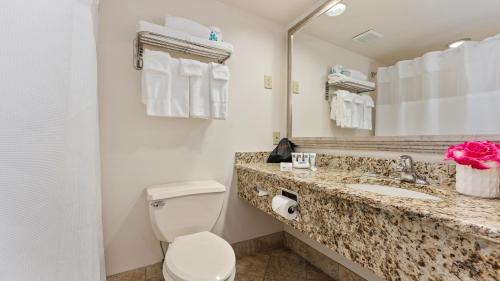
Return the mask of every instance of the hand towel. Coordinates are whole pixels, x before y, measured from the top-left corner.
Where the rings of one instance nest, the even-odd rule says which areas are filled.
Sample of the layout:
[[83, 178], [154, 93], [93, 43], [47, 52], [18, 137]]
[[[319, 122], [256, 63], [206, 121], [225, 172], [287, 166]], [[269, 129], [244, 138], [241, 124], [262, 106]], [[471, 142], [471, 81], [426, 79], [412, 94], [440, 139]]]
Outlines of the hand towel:
[[350, 92], [343, 90], [337, 90], [336, 92], [335, 90], [336, 100], [336, 125], [342, 128], [350, 127], [351, 125], [351, 111], [352, 113], [351, 102], [353, 101], [353, 97], [352, 97]]
[[142, 102], [147, 106], [147, 114], [151, 116], [176, 117], [189, 117], [189, 82], [188, 77], [180, 75], [179, 59], [172, 59], [168, 53], [157, 51], [151, 51], [146, 49], [143, 56], [142, 87]]
[[371, 130], [373, 129], [372, 116], [372, 109], [373, 109], [375, 105], [373, 99], [368, 95], [363, 95], [361, 96], [364, 101], [364, 105], [363, 124], [363, 129]]
[[352, 108], [353, 108], [352, 115], [352, 125], [351, 123], [352, 128], [362, 128], [364, 124], [364, 106], [365, 100], [360, 95], [356, 94], [351, 94], [353, 95], [353, 99]]
[[210, 118], [210, 90], [209, 92], [210, 85], [208, 68], [210, 68], [208, 64], [193, 60], [181, 59], [181, 75], [189, 77], [189, 103], [190, 107], [189, 112], [189, 116], [196, 118], [202, 118], [206, 119]]
[[143, 56], [142, 85], [142, 102], [147, 105], [148, 115], [157, 116], [157, 115], [161, 116], [169, 113], [168, 101], [172, 94], [172, 75], [170, 65], [171, 56], [167, 53], [145, 49]]
[[205, 39], [205, 40], [209, 40], [211, 34], [211, 30], [207, 27], [199, 23], [185, 18], [172, 16], [166, 16], [165, 21], [165, 26], [173, 29], [178, 30], [193, 36]]
[[354, 98], [353, 94], [347, 91], [343, 91], [345, 92], [341, 93], [342, 99], [342, 104], [341, 104], [343, 113], [342, 126], [340, 127], [345, 128], [352, 128], [352, 122], [353, 108]]
[[330, 119], [333, 120], [337, 120], [337, 97], [334, 95], [332, 95], [330, 99]]
[[180, 117], [185, 118], [189, 117], [189, 107], [190, 103], [189, 96], [189, 77], [185, 76], [181, 74], [181, 64], [179, 59], [172, 59], [170, 64], [172, 75], [172, 93], [170, 101], [170, 113], [169, 117]]
[[227, 119], [228, 95], [228, 82], [230, 77], [229, 68], [225, 65], [214, 63], [210, 63], [210, 89], [211, 117], [214, 119]]

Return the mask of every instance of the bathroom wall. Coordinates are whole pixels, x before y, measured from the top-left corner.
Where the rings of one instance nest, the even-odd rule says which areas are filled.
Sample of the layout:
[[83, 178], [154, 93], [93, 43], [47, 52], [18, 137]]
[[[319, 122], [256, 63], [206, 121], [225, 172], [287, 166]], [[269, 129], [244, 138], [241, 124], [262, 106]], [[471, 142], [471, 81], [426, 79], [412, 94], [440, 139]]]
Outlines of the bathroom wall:
[[[293, 94], [292, 98], [293, 106], [293, 137], [328, 137], [351, 136], [364, 136], [373, 135], [372, 131], [355, 129], [340, 128], [329, 118], [330, 114], [330, 106], [329, 101], [325, 99], [325, 83], [329, 70], [333, 65], [338, 64], [342, 65], [347, 68], [357, 69], [368, 75], [370, 72], [375, 71], [381, 64], [367, 57], [363, 56], [320, 39], [303, 31], [299, 31], [294, 37], [293, 62], [293, 80], [299, 82], [299, 94]], [[376, 92], [370, 94], [375, 100]]]
[[[102, 0], [100, 6], [98, 49], [99, 61], [99, 89], [102, 165], [103, 216], [107, 275], [155, 263], [161, 260], [160, 247], [151, 229], [144, 189], [147, 185], [184, 180], [215, 179], [226, 185], [230, 189], [221, 218], [214, 231], [233, 243], [283, 230], [283, 226], [263, 213], [241, 201], [237, 198], [233, 166], [234, 151], [260, 151], [273, 149], [271, 136], [273, 131], [284, 131], [285, 106], [286, 46], [285, 28], [268, 21], [212, 0]], [[235, 45], [235, 53], [228, 63], [232, 73], [230, 84], [229, 117], [226, 121], [158, 118], [147, 117], [140, 99], [140, 73], [132, 67], [132, 44], [137, 27], [137, 21], [141, 19], [161, 24], [166, 14], [188, 17], [207, 25], [219, 26], [223, 31], [225, 40]], [[263, 90], [263, 75], [273, 75], [274, 90]]]

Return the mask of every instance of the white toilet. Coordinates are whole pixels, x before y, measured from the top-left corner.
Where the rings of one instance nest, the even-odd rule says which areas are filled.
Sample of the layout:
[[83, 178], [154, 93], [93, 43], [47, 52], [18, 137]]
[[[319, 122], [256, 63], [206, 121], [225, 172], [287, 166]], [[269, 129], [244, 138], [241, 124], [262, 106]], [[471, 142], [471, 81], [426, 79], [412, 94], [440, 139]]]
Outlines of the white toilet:
[[235, 254], [230, 244], [218, 236], [209, 232], [215, 224], [221, 212], [226, 188], [216, 181], [197, 181], [176, 183], [152, 186], [147, 188], [147, 199], [149, 204], [150, 218], [154, 232], [159, 240], [169, 243], [163, 266], [163, 274], [166, 281], [233, 281], [235, 277]]

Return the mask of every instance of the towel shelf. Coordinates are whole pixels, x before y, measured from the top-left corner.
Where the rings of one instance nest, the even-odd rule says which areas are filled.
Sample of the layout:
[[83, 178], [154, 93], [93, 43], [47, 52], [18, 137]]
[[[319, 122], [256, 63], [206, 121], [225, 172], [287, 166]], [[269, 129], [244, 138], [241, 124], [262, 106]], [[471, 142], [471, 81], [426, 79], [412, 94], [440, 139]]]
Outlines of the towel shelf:
[[370, 92], [375, 90], [375, 87], [371, 87], [367, 85], [360, 84], [353, 81], [345, 81], [342, 80], [338, 81], [334, 81], [328, 82], [329, 85], [341, 88], [357, 93]]
[[367, 85], [360, 84], [353, 81], [344, 81], [340, 80], [342, 81], [327, 81], [325, 85], [325, 98], [329, 100], [330, 92], [330, 86], [332, 86], [352, 92], [357, 93], [362, 93], [371, 92], [375, 90], [375, 87], [371, 87]]
[[137, 70], [141, 70], [143, 66], [143, 61], [144, 45], [149, 45], [175, 51], [211, 59], [216, 61], [221, 64], [231, 57], [231, 52], [225, 50], [210, 46], [200, 44], [181, 39], [147, 31], [139, 31], [134, 42], [134, 66]]

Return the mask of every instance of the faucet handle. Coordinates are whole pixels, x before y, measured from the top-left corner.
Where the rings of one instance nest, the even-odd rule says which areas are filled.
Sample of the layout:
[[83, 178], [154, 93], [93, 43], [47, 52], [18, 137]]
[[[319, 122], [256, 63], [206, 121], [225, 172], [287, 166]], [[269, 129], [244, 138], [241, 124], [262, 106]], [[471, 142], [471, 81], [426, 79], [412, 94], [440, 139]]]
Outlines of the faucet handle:
[[401, 155], [400, 158], [399, 165], [398, 163], [398, 168], [401, 170], [410, 169], [408, 170], [413, 170], [413, 160], [411, 156], [407, 155]]

